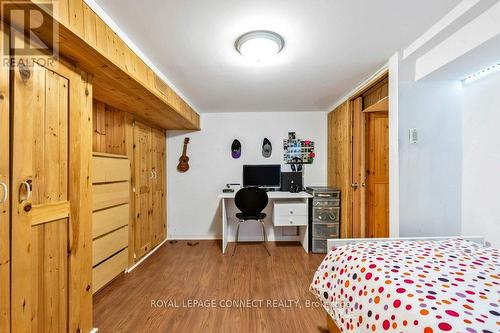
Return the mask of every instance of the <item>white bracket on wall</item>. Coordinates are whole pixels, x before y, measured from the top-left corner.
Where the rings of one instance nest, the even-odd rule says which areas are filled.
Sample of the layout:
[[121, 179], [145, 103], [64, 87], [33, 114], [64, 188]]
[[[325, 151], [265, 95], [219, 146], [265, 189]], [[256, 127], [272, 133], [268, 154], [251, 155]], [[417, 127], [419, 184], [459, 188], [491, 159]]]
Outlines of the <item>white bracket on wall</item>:
[[410, 145], [414, 145], [417, 144], [419, 139], [418, 134], [418, 130], [414, 128], [409, 130], [409, 143]]

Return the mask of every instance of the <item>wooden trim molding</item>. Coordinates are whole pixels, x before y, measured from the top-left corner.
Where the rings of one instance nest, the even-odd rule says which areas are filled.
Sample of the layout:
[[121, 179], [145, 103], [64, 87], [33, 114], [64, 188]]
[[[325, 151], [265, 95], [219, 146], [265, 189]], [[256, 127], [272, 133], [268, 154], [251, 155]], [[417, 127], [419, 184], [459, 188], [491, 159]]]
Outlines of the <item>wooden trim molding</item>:
[[374, 104], [364, 109], [363, 110], [364, 113], [375, 112], [388, 112], [389, 108], [389, 103], [388, 96], [386, 96]]

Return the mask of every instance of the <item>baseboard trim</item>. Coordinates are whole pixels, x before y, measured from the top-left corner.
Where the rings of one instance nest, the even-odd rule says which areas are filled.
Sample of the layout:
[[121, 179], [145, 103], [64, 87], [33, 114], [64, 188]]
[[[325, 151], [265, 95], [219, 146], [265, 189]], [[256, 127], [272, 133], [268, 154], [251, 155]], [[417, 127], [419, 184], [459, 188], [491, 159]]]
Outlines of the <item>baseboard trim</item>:
[[152, 250], [132, 266], [124, 271], [126, 272], [124, 273], [129, 273], [137, 267], [150, 256], [154, 253], [170, 239], [166, 239], [164, 240]]
[[[213, 235], [174, 235], [176, 236], [171, 235], [167, 240], [221, 240], [222, 238], [221, 236]], [[300, 241], [300, 237], [296, 235], [284, 236], [282, 235], [277, 238], [273, 237], [268, 239], [268, 241], [273, 242], [281, 242]], [[258, 242], [263, 240], [262, 236], [240, 236], [240, 242]], [[227, 241], [233, 242], [236, 240], [232, 238]]]
[[168, 239], [171, 240], [218, 240], [222, 239], [222, 236], [220, 235], [169, 235]]

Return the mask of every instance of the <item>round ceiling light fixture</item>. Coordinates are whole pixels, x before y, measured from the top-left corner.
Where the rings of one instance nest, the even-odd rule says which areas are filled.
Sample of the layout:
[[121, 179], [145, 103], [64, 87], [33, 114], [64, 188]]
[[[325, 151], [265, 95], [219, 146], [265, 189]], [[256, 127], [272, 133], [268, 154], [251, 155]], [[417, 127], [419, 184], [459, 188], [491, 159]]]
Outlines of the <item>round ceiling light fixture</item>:
[[242, 35], [236, 40], [235, 45], [236, 50], [243, 56], [252, 60], [259, 62], [264, 61], [278, 54], [283, 48], [285, 43], [283, 38], [278, 34], [274, 32], [265, 30], [257, 30], [248, 32]]

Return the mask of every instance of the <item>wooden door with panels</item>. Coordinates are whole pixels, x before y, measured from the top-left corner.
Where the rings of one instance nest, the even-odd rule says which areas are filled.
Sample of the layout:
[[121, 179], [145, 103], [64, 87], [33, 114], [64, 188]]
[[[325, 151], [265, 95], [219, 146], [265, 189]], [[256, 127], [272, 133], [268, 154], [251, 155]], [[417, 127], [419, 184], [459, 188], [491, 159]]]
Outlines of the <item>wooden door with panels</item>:
[[165, 198], [165, 154], [166, 147], [165, 134], [163, 131], [156, 129], [152, 129], [152, 137], [151, 141], [152, 145], [152, 163], [151, 167], [152, 171], [151, 187], [152, 193], [152, 245], [155, 246], [162, 242], [165, 238], [166, 230], [166, 215], [164, 202]]
[[373, 238], [384, 238], [389, 237], [389, 137], [388, 112], [381, 111], [379, 112], [370, 112], [365, 114], [366, 120], [366, 148], [365, 152], [366, 160], [366, 181], [366, 216], [365, 229], [366, 237]]
[[14, 331], [36, 332], [49, 331], [67, 332], [69, 302], [68, 298], [69, 270], [68, 254], [69, 248], [69, 221], [70, 205], [68, 193], [69, 136], [69, 89], [70, 79], [35, 63], [33, 68], [22, 68], [14, 71], [13, 102], [14, 106], [13, 149], [12, 159], [13, 169], [13, 183], [16, 187], [13, 200], [12, 243], [12, 314]]
[[11, 332], [46, 332], [89, 331], [92, 325], [91, 262], [91, 227], [89, 223], [91, 215], [90, 159], [91, 147], [91, 87], [77, 70], [63, 62], [54, 60], [50, 68], [34, 63], [29, 66], [19, 66], [12, 70], [12, 127], [11, 144], [12, 148], [11, 287]]
[[351, 100], [352, 120], [352, 169], [352, 182], [351, 180], [352, 196], [352, 236], [355, 238], [360, 238], [365, 237], [365, 219], [366, 213], [365, 200], [366, 196], [365, 149], [365, 118], [362, 111], [363, 105], [363, 97], [359, 97], [352, 101]]
[[136, 260], [140, 258], [150, 250], [153, 246], [152, 241], [153, 227], [152, 223], [153, 219], [152, 214], [152, 184], [151, 180], [154, 174], [152, 170], [152, 161], [151, 157], [152, 153], [152, 132], [150, 127], [140, 122], [135, 122], [134, 129], [134, 165], [135, 213], [134, 225], [135, 241], [135, 256]]

